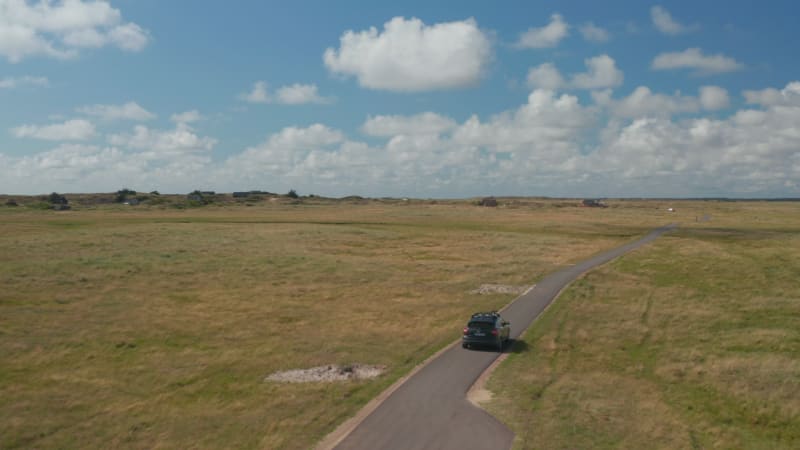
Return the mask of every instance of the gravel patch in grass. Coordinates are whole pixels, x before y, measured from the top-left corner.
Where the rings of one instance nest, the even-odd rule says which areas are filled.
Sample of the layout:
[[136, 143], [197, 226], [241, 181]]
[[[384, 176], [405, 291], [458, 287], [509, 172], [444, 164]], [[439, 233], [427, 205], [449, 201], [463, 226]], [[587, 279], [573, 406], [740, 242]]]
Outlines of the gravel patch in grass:
[[386, 366], [355, 364], [341, 366], [339, 365], [331, 365], [315, 367], [307, 369], [297, 369], [273, 373], [265, 378], [265, 381], [278, 382], [298, 383], [317, 382], [332, 382], [371, 379], [379, 376], [386, 370]]
[[470, 293], [482, 295], [495, 294], [522, 294], [529, 290], [533, 285], [521, 285], [517, 286], [513, 285], [497, 284], [482, 284], [477, 289], [470, 291]]

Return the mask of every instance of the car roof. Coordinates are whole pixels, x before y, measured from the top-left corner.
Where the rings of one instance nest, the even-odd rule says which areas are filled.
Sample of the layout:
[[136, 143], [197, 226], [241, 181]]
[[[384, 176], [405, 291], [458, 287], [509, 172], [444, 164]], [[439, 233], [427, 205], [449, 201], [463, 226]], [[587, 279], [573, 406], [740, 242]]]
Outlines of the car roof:
[[480, 312], [476, 313], [471, 316], [470, 321], [489, 321], [493, 322], [498, 318], [500, 318], [500, 314], [495, 311], [489, 312]]

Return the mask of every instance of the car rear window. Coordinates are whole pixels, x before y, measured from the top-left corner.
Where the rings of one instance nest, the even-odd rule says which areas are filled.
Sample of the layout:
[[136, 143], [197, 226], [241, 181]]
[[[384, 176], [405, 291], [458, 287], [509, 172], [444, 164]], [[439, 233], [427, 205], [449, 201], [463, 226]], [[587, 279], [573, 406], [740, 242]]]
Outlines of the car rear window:
[[494, 328], [494, 323], [492, 322], [478, 321], [473, 321], [468, 324], [469, 329], [470, 328], [476, 328], [484, 330], [490, 330]]

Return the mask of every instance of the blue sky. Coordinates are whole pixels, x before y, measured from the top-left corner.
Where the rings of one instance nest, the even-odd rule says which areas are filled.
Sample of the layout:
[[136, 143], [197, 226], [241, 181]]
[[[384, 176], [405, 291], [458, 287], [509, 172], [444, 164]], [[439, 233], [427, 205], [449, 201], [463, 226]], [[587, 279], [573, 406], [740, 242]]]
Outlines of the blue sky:
[[522, 195], [616, 197], [797, 197], [800, 193], [800, 63], [796, 57], [798, 5], [789, 1], [752, 2], [528, 1], [390, 2], [345, 1], [249, 2], [125, 0], [106, 2], [0, 0], [0, 192], [14, 194], [61, 192], [112, 192], [122, 188], [182, 193], [196, 189], [229, 191], [254, 189], [334, 196], [465, 197], [488, 195]]

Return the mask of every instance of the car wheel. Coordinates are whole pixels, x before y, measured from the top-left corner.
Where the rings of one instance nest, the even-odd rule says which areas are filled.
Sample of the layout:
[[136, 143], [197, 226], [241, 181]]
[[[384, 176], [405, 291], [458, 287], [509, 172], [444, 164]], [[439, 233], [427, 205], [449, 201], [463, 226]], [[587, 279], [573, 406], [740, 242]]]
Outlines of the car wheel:
[[466, 348], [464, 349], [468, 348], [468, 344], [464, 343], [462, 343], [462, 348]]

